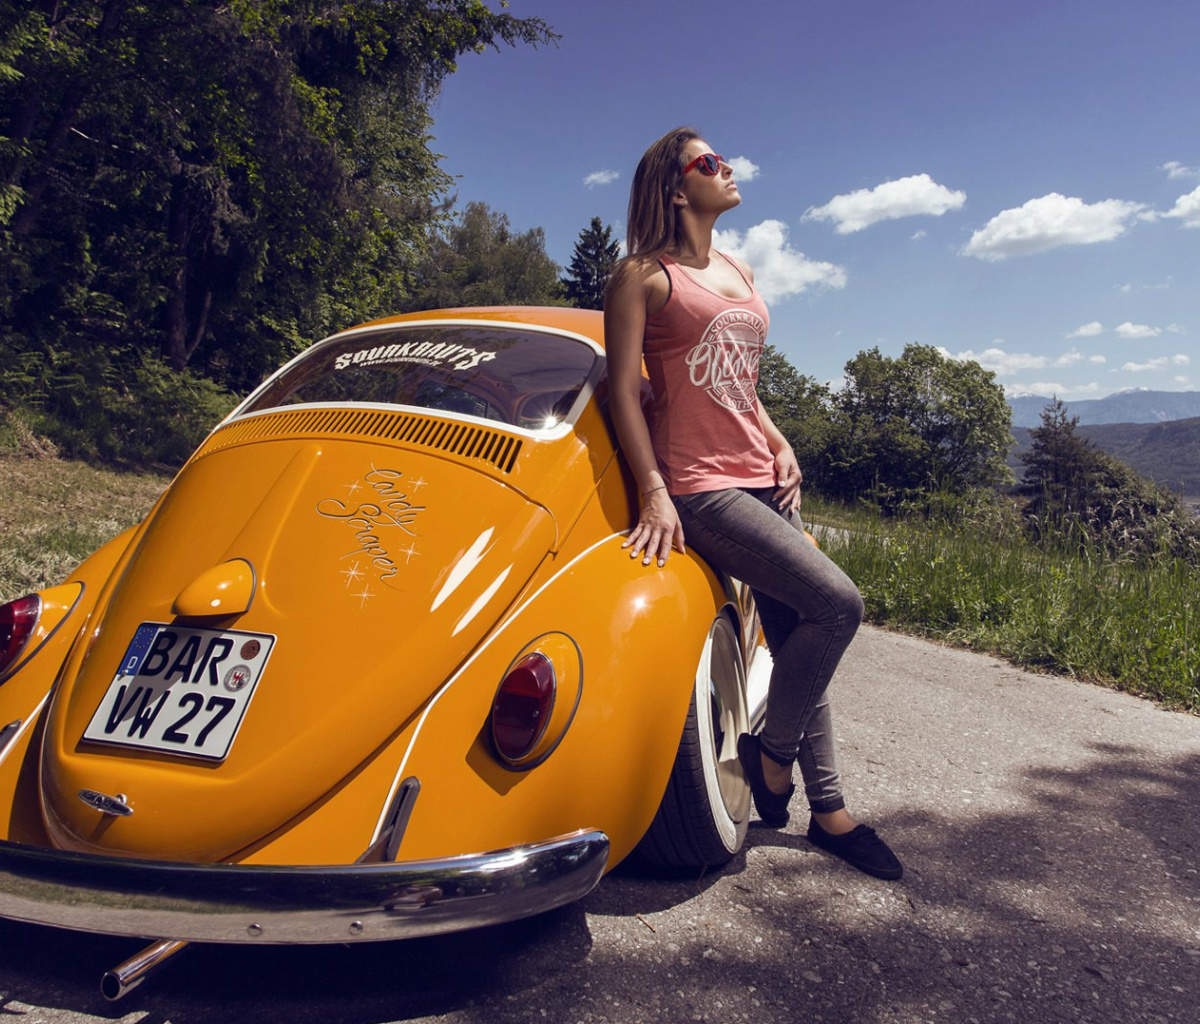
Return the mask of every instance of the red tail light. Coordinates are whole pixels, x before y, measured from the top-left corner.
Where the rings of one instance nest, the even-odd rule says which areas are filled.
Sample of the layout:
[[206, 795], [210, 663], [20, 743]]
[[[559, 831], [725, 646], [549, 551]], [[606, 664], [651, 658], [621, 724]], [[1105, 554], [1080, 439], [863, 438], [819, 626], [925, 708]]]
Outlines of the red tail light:
[[556, 685], [554, 670], [549, 660], [543, 654], [531, 653], [512, 666], [498, 688], [493, 704], [491, 726], [494, 748], [501, 758], [510, 763], [516, 763], [533, 751], [541, 738], [550, 720], [555, 701]]
[[36, 595], [29, 595], [0, 606], [0, 677], [17, 662], [36, 626], [41, 608], [40, 598]]

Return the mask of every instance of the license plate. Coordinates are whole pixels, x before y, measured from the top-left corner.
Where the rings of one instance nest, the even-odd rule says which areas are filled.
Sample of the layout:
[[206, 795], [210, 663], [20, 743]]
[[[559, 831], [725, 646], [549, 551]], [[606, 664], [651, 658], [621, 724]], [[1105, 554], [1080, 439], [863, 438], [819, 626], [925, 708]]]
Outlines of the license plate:
[[227, 756], [267, 662], [276, 638], [272, 635], [239, 631], [224, 631], [145, 622], [139, 626], [126, 651], [119, 670], [83, 734], [85, 740], [221, 761]]

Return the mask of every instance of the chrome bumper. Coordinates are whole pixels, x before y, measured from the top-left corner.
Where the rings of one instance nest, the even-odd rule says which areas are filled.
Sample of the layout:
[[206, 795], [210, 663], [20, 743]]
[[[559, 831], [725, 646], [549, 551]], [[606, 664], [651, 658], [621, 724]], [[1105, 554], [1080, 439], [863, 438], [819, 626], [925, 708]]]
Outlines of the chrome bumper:
[[0, 842], [0, 917], [73, 930], [104, 934], [218, 943], [316, 944], [408, 938], [461, 930], [522, 918], [572, 902], [586, 895], [599, 881], [607, 861], [609, 841], [602, 831], [583, 830], [542, 842], [488, 853], [405, 863], [307, 867], [250, 866], [143, 861], [83, 855]]

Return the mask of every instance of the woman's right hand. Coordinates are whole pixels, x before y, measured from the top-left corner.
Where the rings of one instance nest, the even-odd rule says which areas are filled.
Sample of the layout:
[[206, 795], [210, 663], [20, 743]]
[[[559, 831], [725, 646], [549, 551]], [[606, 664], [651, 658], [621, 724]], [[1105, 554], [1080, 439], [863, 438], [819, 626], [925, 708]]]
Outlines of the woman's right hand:
[[629, 548], [631, 559], [643, 555], [643, 565], [649, 565], [656, 559], [658, 567], [664, 567], [673, 547], [681, 553], [685, 553], [683, 530], [676, 510], [665, 487], [660, 486], [643, 495], [640, 516], [637, 524], [623, 543], [621, 548]]

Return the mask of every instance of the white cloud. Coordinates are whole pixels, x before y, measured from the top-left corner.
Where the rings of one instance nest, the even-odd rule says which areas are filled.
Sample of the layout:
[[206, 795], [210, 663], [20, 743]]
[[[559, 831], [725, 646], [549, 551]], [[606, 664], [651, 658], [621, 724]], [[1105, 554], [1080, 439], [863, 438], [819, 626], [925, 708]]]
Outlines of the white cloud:
[[583, 180], [584, 185], [589, 188], [607, 185], [619, 179], [620, 173], [614, 170], [601, 170], [588, 174]]
[[1143, 339], [1157, 337], [1162, 333], [1163, 329], [1143, 324], [1136, 324], [1127, 321], [1115, 327], [1115, 334], [1122, 339]]
[[1107, 361], [1106, 357], [1101, 355], [1093, 355], [1088, 357], [1088, 362], [1095, 365], [1101, 365], [1106, 363]]
[[1143, 290], [1151, 290], [1156, 291], [1167, 290], [1173, 287], [1173, 276], [1169, 276], [1165, 281], [1154, 284], [1138, 284], [1131, 282], [1117, 286], [1117, 290], [1123, 294], [1129, 294], [1136, 291]]
[[732, 167], [735, 179], [739, 182], [749, 182], [758, 177], [761, 168], [744, 156], [736, 156], [725, 161]]
[[1100, 390], [1097, 382], [1091, 382], [1074, 386], [1066, 386], [1059, 382], [1045, 381], [1035, 381], [1028, 384], [1014, 385], [1005, 385], [1007, 394], [1028, 394], [1063, 397], [1076, 396], [1083, 396], [1096, 393]]
[[872, 189], [863, 189], [836, 196], [822, 207], [810, 207], [803, 215], [802, 220], [824, 220], [834, 222], [838, 234], [854, 233], [880, 221], [918, 215], [940, 216], [948, 211], [960, 209], [965, 204], [966, 192], [954, 191], [936, 183], [928, 174], [919, 174], [883, 183]]
[[847, 278], [844, 268], [831, 263], [811, 260], [787, 244], [787, 226], [779, 220], [766, 220], [748, 229], [744, 236], [734, 229], [714, 231], [714, 243], [721, 249], [746, 261], [754, 269], [756, 286], [766, 301], [772, 302], [803, 292], [812, 287], [844, 288]]
[[1169, 161], [1158, 168], [1167, 172], [1169, 179], [1176, 179], [1196, 177], [1200, 177], [1200, 168], [1187, 167], [1178, 161]]
[[1045, 251], [1064, 245], [1097, 243], [1117, 238], [1127, 230], [1130, 221], [1146, 208], [1144, 204], [1113, 199], [1087, 204], [1078, 198], [1053, 193], [1026, 202], [1022, 207], [1004, 210], [973, 234], [961, 254], [997, 262], [1009, 257]]
[[996, 346], [979, 352], [968, 350], [954, 354], [943, 348], [938, 348], [944, 356], [959, 361], [974, 361], [986, 370], [990, 370], [998, 376], [1012, 376], [1023, 371], [1032, 369], [1063, 368], [1072, 366], [1086, 359], [1084, 353], [1074, 347], [1056, 358], [1030, 353], [1010, 353]]
[[1097, 321], [1093, 321], [1082, 325], [1073, 331], [1064, 336], [1069, 339], [1080, 337], [1092, 337], [1103, 333], [1103, 324]]
[[1182, 220], [1184, 228], [1200, 228], [1200, 185], [1191, 192], [1180, 197], [1176, 202], [1173, 208], [1161, 215], [1165, 218], [1177, 218]]
[[1122, 365], [1121, 370], [1131, 372], [1143, 372], [1163, 370], [1173, 366], [1185, 366], [1190, 365], [1190, 358], [1182, 353], [1177, 355], [1155, 358], [1143, 363], [1128, 362]]
[[949, 354], [951, 358], [960, 361], [974, 361], [987, 370], [993, 371], [1000, 376], [1011, 376], [1028, 369], [1042, 369], [1049, 365], [1048, 357], [1035, 355], [1028, 353], [1009, 353], [999, 348], [991, 348], [978, 352], [968, 350], [955, 354]]
[[1007, 352], [1002, 348], [985, 348], [983, 352], [966, 351], [956, 354], [941, 347], [937, 349], [948, 359], [955, 359], [962, 363], [971, 361], [994, 373], [998, 377], [1012, 377], [1025, 370], [1065, 369], [1086, 360], [1090, 363], [1103, 363], [1105, 357], [1089, 357], [1074, 347], [1053, 359], [1046, 355], [1037, 355], [1030, 352]]
[[927, 232], [924, 230], [918, 230], [912, 235], [910, 240], [915, 241], [921, 240], [927, 236]]

